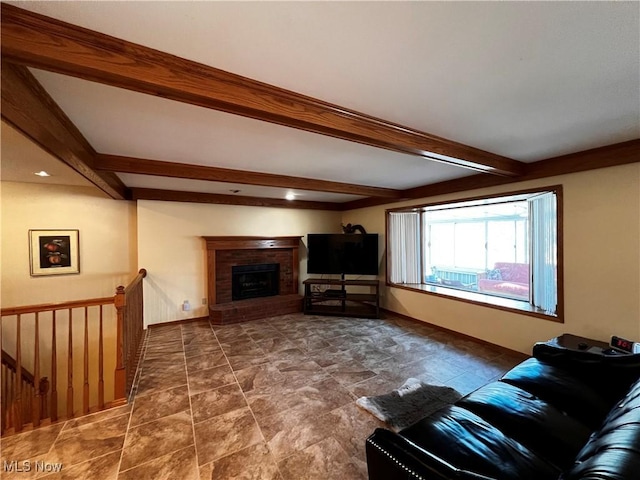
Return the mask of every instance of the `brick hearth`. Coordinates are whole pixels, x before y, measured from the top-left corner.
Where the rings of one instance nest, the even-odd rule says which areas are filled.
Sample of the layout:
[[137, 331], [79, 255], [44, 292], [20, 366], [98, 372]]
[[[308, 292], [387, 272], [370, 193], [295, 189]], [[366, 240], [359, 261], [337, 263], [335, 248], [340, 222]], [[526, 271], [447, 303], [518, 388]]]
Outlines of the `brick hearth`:
[[[207, 248], [208, 291], [209, 299], [216, 302], [209, 307], [209, 316], [212, 323], [219, 325], [259, 319], [282, 314], [300, 312], [302, 308], [302, 298], [298, 293], [298, 277], [299, 261], [298, 253], [300, 237], [276, 237], [272, 238], [256, 237], [205, 237]], [[279, 295], [261, 298], [232, 301], [232, 275], [231, 270], [233, 266], [259, 264], [264, 263], [280, 263]]]
[[302, 297], [297, 294], [291, 294], [257, 298], [239, 301], [223, 303], [210, 306], [209, 317], [213, 325], [224, 325], [254, 320], [302, 311]]

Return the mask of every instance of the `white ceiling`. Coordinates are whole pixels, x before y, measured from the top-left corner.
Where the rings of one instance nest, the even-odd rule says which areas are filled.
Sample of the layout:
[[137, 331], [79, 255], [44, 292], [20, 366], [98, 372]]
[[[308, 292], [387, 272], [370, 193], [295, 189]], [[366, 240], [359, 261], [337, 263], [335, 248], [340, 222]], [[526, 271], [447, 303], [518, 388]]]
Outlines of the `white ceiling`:
[[[10, 2], [23, 8], [287, 89], [524, 162], [531, 162], [640, 137], [640, 2], [94, 2], [47, 2]], [[403, 189], [469, 175], [476, 172], [415, 157], [357, 144], [37, 70], [31, 70], [98, 152], [112, 154]], [[180, 190], [225, 193], [237, 187], [240, 195], [283, 196], [286, 189], [226, 185], [183, 180]], [[157, 177], [119, 175], [127, 186], [177, 189], [178, 182]], [[304, 191], [305, 200], [344, 201], [358, 197]]]

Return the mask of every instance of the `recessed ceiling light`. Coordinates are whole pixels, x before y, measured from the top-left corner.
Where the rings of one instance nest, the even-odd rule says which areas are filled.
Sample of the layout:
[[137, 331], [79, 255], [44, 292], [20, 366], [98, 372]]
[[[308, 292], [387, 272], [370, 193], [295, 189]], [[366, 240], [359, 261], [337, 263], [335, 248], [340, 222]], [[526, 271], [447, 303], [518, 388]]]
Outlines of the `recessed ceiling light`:
[[288, 192], [285, 197], [287, 200], [291, 200], [290, 201], [295, 199], [295, 194], [291, 192]]
[[39, 172], [35, 172], [35, 175], [42, 177], [47, 177], [51, 176], [50, 174], [43, 170]]

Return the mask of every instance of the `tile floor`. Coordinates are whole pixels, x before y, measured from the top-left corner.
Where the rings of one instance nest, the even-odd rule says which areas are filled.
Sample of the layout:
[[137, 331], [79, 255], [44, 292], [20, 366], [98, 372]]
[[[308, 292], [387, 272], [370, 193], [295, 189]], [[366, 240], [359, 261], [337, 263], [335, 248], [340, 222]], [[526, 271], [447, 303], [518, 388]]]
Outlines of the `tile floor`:
[[[32, 461], [30, 472], [1, 472], [0, 478], [48, 478], [104, 480], [176, 479], [339, 480], [366, 479], [365, 439], [381, 423], [354, 404], [359, 396], [385, 393], [400, 386], [408, 377], [451, 386], [465, 394], [496, 378], [525, 357], [435, 329], [427, 325], [393, 317], [382, 320], [311, 316], [293, 314], [228, 326], [213, 326], [203, 321], [151, 328], [147, 334], [133, 404], [2, 439], [1, 461]], [[64, 465], [61, 473], [35, 472], [35, 460], [50, 470], [56, 462]]]

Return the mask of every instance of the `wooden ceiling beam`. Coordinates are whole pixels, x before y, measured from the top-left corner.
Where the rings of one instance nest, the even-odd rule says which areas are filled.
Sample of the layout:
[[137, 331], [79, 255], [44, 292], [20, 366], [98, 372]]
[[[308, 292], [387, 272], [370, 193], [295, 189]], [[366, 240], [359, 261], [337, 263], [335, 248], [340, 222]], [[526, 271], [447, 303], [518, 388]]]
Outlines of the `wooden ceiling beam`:
[[313, 191], [319, 191], [372, 197], [380, 197], [396, 199], [401, 199], [401, 191], [391, 189], [298, 177], [238, 170], [153, 160], [102, 154], [98, 154], [95, 169], [103, 171], [160, 176], [178, 178], [265, 186]]
[[[517, 179], [480, 174], [417, 187], [403, 191], [402, 196], [408, 199], [424, 198], [518, 182], [538, 179], [567, 174], [640, 162], [640, 139], [634, 140], [555, 157], [528, 164], [525, 174]], [[383, 198], [372, 197], [343, 203], [343, 209], [348, 210], [388, 204], [394, 202]]]
[[242, 196], [168, 190], [141, 188], [133, 187], [131, 190], [132, 200], [148, 200], [182, 202], [232, 205], [285, 208], [322, 210], [338, 211], [342, 210], [342, 204], [333, 202], [308, 201], [267, 198], [248, 196]]
[[115, 174], [106, 172], [95, 172], [93, 168], [96, 153], [72, 122], [24, 66], [9, 64], [3, 60], [1, 74], [1, 113], [2, 119], [29, 138], [38, 145], [88, 180], [114, 199], [126, 199], [127, 189]]
[[1, 8], [1, 33], [3, 57], [25, 65], [105, 84], [286, 126], [406, 154], [416, 155], [433, 160], [496, 175], [517, 176], [523, 173], [524, 165], [520, 162], [319, 100], [188, 60], [21, 9], [3, 2]]

